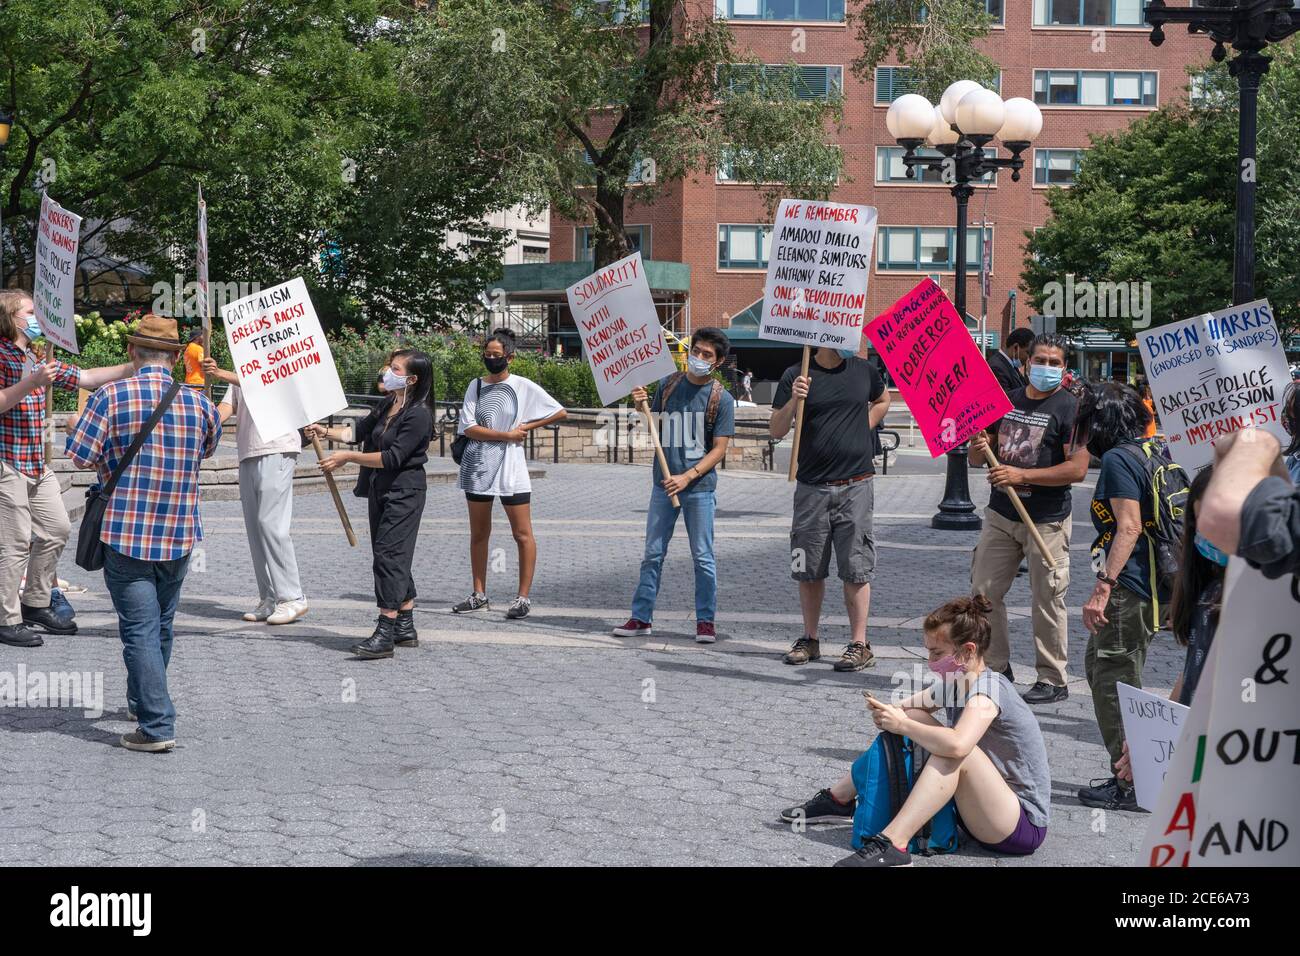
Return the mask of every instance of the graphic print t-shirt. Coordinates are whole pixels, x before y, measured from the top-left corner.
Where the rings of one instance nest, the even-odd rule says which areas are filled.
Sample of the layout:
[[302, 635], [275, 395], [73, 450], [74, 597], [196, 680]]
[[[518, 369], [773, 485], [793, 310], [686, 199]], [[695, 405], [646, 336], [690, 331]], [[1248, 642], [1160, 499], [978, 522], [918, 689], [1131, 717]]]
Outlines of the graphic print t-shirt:
[[[1061, 464], [1066, 458], [1073, 434], [1078, 406], [1077, 398], [1063, 387], [1043, 399], [1030, 399], [1025, 388], [1017, 390], [1008, 395], [1014, 408], [999, 422], [995, 452], [1001, 464], [1024, 469], [1043, 469]], [[1029, 484], [1016, 489], [1033, 523], [1061, 521], [1071, 513], [1071, 486], [1044, 486]], [[1009, 520], [1020, 521], [1019, 514], [1005, 492], [995, 488], [991, 493], [989, 508]]]
[[[470, 383], [464, 397], [458, 431], [462, 434], [473, 425], [500, 431], [509, 431], [525, 423], [548, 417], [563, 408], [546, 391], [530, 380], [511, 374], [502, 382], [491, 384], [478, 380]], [[458, 483], [460, 489], [474, 494], [506, 496], [530, 492], [531, 487], [523, 444], [470, 440], [462, 459]]]

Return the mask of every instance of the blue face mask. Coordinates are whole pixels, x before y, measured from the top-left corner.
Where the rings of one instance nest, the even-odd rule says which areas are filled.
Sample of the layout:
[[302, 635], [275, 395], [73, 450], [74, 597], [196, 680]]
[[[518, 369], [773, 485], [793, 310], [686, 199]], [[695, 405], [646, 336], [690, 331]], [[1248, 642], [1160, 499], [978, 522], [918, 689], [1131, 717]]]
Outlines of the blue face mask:
[[1050, 392], [1059, 387], [1062, 381], [1064, 372], [1063, 368], [1041, 365], [1030, 365], [1028, 373], [1029, 383], [1036, 389], [1043, 392]]
[[857, 356], [857, 350], [840, 349], [836, 349], [841, 358], [847, 360]]
[[34, 340], [43, 336], [43, 330], [34, 315], [33, 317], [29, 318], [25, 327], [24, 331], [29, 340]]
[[1198, 532], [1193, 539], [1197, 550], [1204, 558], [1220, 566], [1226, 567], [1229, 562], [1229, 556], [1200, 534]]

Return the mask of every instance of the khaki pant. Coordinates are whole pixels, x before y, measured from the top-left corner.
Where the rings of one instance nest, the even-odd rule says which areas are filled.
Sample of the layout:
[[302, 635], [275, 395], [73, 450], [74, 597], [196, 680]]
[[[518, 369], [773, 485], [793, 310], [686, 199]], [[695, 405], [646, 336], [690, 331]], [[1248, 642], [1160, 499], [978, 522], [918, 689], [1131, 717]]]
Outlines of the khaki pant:
[[1058, 567], [1051, 572], [1041, 559], [1023, 522], [1008, 519], [990, 509], [986, 511], [984, 525], [972, 562], [972, 592], [984, 594], [993, 604], [991, 645], [984, 659], [991, 670], [1002, 671], [1008, 666], [1010, 655], [1008, 618], [1004, 599], [1014, 580], [1021, 561], [1027, 559], [1032, 599], [1032, 620], [1038, 680], [1056, 686], [1065, 686], [1068, 643], [1066, 597], [1069, 584], [1069, 544], [1072, 518], [1036, 525]]
[[22, 622], [19, 589], [25, 571], [27, 580], [21, 603], [31, 607], [49, 607], [51, 599], [51, 588], [55, 585], [58, 562], [70, 535], [71, 528], [56, 475], [47, 469], [38, 480], [30, 480], [7, 463], [0, 463], [0, 607], [3, 611], [3, 625], [12, 626]]
[[1140, 688], [1148, 648], [1154, 635], [1152, 624], [1152, 601], [1120, 585], [1112, 590], [1105, 612], [1108, 621], [1096, 634], [1090, 636], [1085, 653], [1085, 674], [1092, 693], [1096, 718], [1113, 766], [1122, 754], [1124, 736], [1117, 682]]

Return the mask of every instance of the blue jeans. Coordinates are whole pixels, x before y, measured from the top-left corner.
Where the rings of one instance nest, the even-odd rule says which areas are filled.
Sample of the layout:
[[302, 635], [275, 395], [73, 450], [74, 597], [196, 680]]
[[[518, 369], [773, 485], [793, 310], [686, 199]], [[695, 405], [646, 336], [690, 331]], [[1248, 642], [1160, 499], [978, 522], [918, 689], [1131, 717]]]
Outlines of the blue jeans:
[[175, 736], [175, 710], [167, 688], [166, 672], [173, 644], [173, 621], [189, 557], [159, 562], [137, 560], [105, 545], [104, 578], [119, 620], [119, 629], [127, 675], [127, 701], [129, 709], [137, 715], [141, 732], [153, 740], [172, 740]]
[[[713, 544], [714, 518], [716, 503], [715, 491], [696, 491], [679, 494], [694, 563], [695, 577], [696, 621], [713, 623], [716, 611], [717, 581]], [[654, 486], [648, 508], [644, 559], [641, 564], [639, 583], [632, 603], [631, 614], [637, 620], [651, 622], [663, 563], [677, 520], [677, 511], [661, 486]]]

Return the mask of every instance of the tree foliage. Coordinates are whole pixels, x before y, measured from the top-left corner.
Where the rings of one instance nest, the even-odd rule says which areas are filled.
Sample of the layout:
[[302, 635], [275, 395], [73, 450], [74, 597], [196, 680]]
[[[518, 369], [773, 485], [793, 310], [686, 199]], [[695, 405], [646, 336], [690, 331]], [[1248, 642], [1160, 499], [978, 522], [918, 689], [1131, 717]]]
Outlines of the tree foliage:
[[[1202, 94], [1193, 105], [1170, 104], [1114, 135], [1094, 137], [1073, 186], [1050, 190], [1047, 199], [1051, 215], [1045, 227], [1027, 235], [1024, 283], [1037, 308], [1042, 308], [1048, 283], [1064, 283], [1068, 274], [1080, 280], [1151, 283], [1151, 324], [1155, 325], [1226, 307], [1232, 299], [1237, 163], [1237, 89], [1224, 64], [1207, 70]], [[1300, 139], [1300, 48], [1290, 41], [1275, 50], [1273, 64], [1261, 87], [1257, 170], [1256, 295], [1269, 298], [1283, 327], [1300, 328], [1300, 207], [1293, 171], [1294, 144]], [[1129, 320], [1085, 318], [1067, 324], [1108, 326], [1126, 334], [1132, 330]]]
[[799, 97], [793, 71], [762, 71], [751, 61], [741, 83], [718, 84], [718, 64], [743, 64], [726, 23], [706, 14], [708, 9], [671, 0], [647, 0], [643, 11], [637, 2], [510, 0], [444, 0], [418, 36], [409, 74], [431, 113], [454, 119], [438, 131], [458, 138], [464, 162], [495, 172], [506, 192], [534, 208], [553, 207], [568, 217], [595, 223], [597, 264], [612, 262], [629, 251], [623, 223], [628, 203], [649, 203], [690, 174], [713, 170], [727, 157], [737, 178], [754, 180], [771, 205], [779, 195], [825, 198], [836, 183], [842, 166], [838, 149], [828, 143], [828, 124], [838, 120], [838, 96], [825, 100]]
[[870, 0], [859, 7], [854, 18], [863, 53], [854, 61], [853, 69], [865, 79], [873, 79], [875, 67], [891, 60], [909, 69], [917, 85], [916, 92], [937, 103], [946, 86], [960, 79], [970, 79], [992, 88], [999, 74], [998, 63], [975, 47], [975, 42], [986, 36], [995, 19], [987, 13], [983, 0]]

